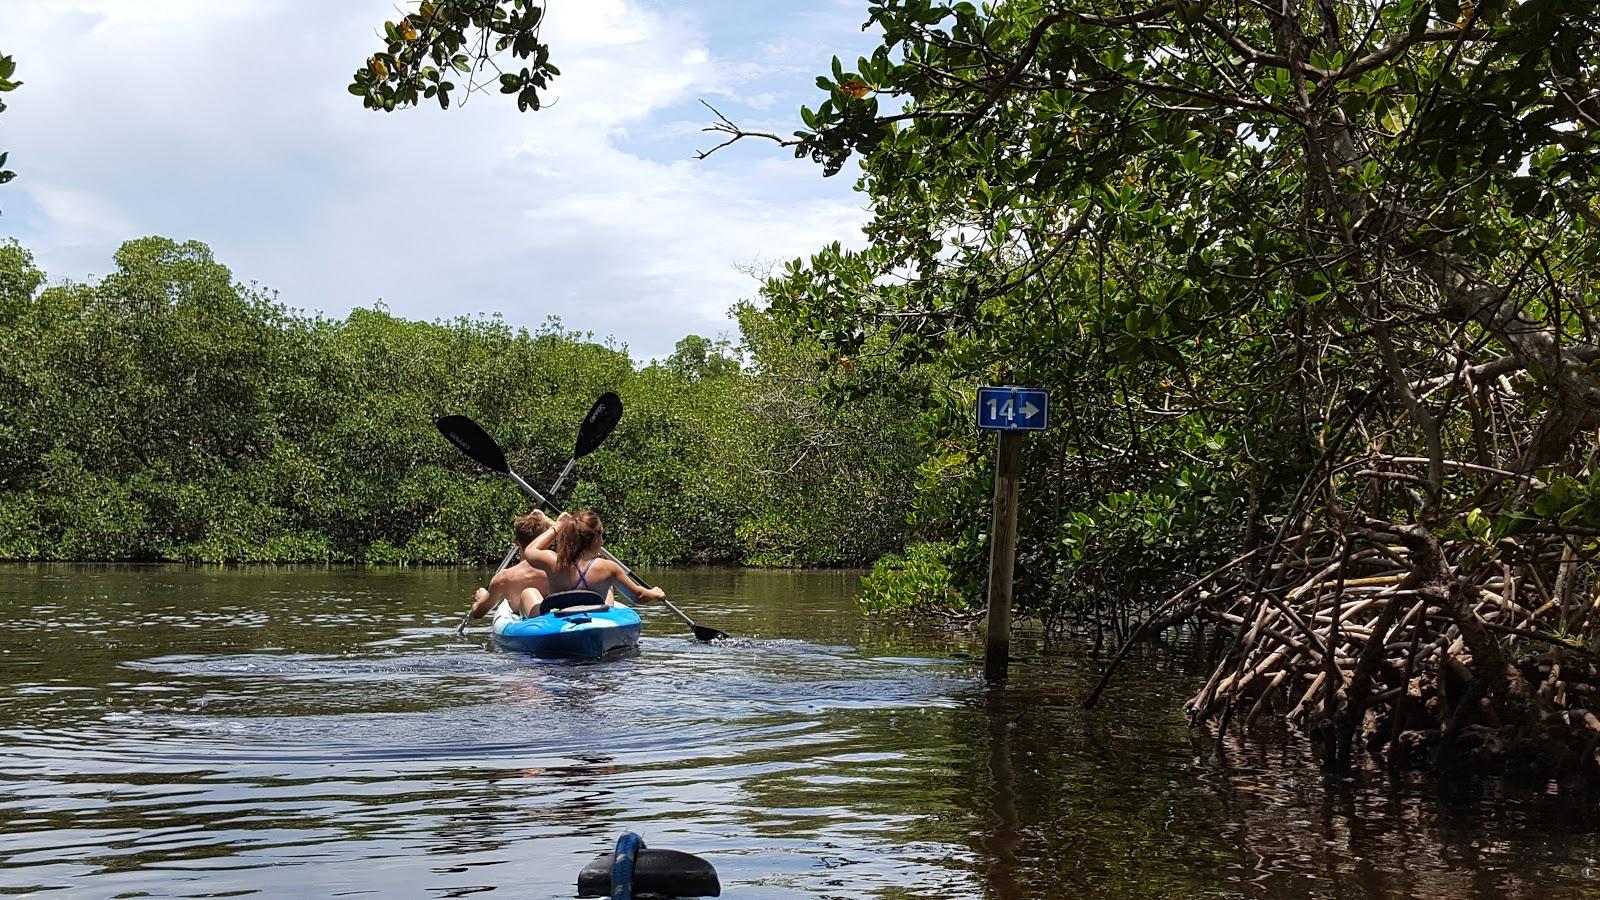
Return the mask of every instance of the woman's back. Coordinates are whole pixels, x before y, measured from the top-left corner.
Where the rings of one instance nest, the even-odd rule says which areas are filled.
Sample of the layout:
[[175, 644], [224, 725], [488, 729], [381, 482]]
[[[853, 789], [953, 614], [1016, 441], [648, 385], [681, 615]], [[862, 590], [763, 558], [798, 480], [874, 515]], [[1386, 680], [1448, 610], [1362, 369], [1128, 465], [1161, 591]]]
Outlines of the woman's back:
[[[658, 588], [648, 588], [635, 582], [621, 566], [603, 556], [603, 526], [597, 514], [587, 509], [574, 514], [563, 514], [554, 527], [530, 544], [524, 555], [530, 564], [548, 573], [550, 592], [557, 593], [574, 590], [588, 590], [606, 597], [612, 587], [622, 589], [637, 600], [648, 601], [665, 599], [665, 592]], [[548, 549], [553, 542], [557, 545], [554, 551]]]
[[597, 555], [578, 560], [572, 567], [558, 569], [548, 574], [550, 593], [578, 590], [585, 590], [604, 595], [605, 590], [610, 584], [596, 584], [596, 580], [609, 580], [604, 578], [608, 573], [601, 557]]

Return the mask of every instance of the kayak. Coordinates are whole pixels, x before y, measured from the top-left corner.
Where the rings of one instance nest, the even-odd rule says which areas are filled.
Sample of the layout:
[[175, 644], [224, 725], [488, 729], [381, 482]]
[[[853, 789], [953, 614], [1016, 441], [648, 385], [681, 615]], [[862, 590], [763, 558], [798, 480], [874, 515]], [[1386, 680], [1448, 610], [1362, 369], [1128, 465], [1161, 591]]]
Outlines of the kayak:
[[[507, 602], [503, 601], [492, 612], [492, 628], [495, 639], [501, 646], [530, 653], [541, 658], [570, 658], [593, 659], [636, 646], [640, 638], [641, 619], [632, 608], [619, 604], [608, 607], [592, 603], [549, 611], [537, 616], [524, 618], [512, 610]], [[543, 608], [550, 609], [548, 600]]]

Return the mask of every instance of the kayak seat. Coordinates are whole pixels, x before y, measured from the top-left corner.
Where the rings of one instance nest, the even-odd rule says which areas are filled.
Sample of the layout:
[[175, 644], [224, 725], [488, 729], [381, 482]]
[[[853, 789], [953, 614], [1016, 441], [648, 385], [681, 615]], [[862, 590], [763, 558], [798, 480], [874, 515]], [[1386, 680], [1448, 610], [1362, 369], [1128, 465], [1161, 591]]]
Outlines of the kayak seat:
[[544, 598], [538, 610], [539, 616], [554, 612], [562, 616], [582, 612], [598, 612], [607, 608], [603, 597], [596, 592], [585, 590], [572, 590], [552, 594]]

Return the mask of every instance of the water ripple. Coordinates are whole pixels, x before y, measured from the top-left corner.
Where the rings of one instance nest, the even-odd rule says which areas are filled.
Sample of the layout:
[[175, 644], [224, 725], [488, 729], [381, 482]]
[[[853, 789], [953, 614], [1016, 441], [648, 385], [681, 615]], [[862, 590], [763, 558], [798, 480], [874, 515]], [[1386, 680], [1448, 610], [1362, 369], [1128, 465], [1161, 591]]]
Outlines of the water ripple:
[[639, 654], [598, 664], [552, 663], [494, 649], [481, 628], [458, 638], [455, 619], [480, 572], [339, 570], [43, 568], [0, 580], [0, 610], [12, 624], [0, 660], [0, 893], [106, 896], [571, 896], [577, 870], [631, 828], [655, 846], [691, 850], [716, 861], [726, 896], [749, 900], [1028, 898], [1065, 893], [1112, 897], [1287, 896], [1583, 896], [1600, 866], [1600, 817], [1584, 803], [1558, 803], [1495, 786], [1453, 798], [1438, 785], [1325, 780], [1286, 741], [1230, 744], [1224, 757], [1183, 725], [1176, 706], [1193, 684], [1153, 666], [1114, 686], [1106, 712], [1085, 713], [1078, 703], [1095, 668], [1054, 656], [1018, 671], [1008, 691], [988, 691], [952, 643], [866, 621], [855, 608], [853, 575], [702, 571], [663, 574], [669, 592], [691, 598], [697, 618], [742, 636], [713, 646], [696, 643], [659, 610], [648, 610]]
[[[227, 627], [207, 629], [189, 606], [104, 604], [80, 613], [75, 639], [109, 678], [35, 674], [1, 690], [1, 811], [9, 825], [0, 840], [0, 886], [91, 896], [111, 892], [172, 894], [393, 892], [461, 893], [516, 884], [525, 896], [569, 896], [575, 871], [625, 827], [645, 831], [655, 845], [691, 848], [718, 858], [726, 882], [769, 897], [814, 897], [845, 868], [866, 866], [899, 886], [947, 884], [966, 876], [945, 866], [949, 853], [915, 852], [875, 868], [874, 838], [910, 830], [922, 816], [860, 808], [858, 792], [909, 782], [919, 748], [880, 750], [878, 736], [863, 732], [858, 716], [900, 710], [919, 717], [948, 706], [969, 672], [926, 665], [926, 658], [865, 657], [843, 642], [742, 638], [712, 646], [652, 631], [636, 657], [594, 665], [546, 662], [493, 649], [478, 632], [463, 641], [434, 616], [387, 614], [378, 628], [359, 613], [360, 593], [344, 591], [273, 597], [215, 610]], [[67, 610], [46, 602], [22, 619], [42, 624]], [[856, 834], [848, 845], [813, 842], [824, 834]], [[305, 636], [340, 627], [342, 642]], [[142, 639], [102, 643], [114, 633]]]

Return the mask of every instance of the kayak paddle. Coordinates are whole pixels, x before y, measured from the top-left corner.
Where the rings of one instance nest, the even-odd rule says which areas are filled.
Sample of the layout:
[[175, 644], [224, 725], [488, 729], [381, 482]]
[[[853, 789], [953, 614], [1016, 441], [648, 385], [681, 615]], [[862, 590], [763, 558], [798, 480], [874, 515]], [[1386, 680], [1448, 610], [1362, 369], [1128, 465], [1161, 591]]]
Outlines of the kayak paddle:
[[[531, 499], [550, 510], [557, 511], [556, 507], [509, 466], [502, 448], [486, 431], [469, 417], [456, 415], [443, 417], [436, 422], [437, 428], [450, 442], [480, 464], [509, 478]], [[716, 629], [698, 625], [669, 601], [662, 601], [670, 610], [688, 625], [697, 639], [706, 642], [728, 638], [727, 634]], [[650, 584], [642, 579], [607, 550], [601, 549], [604, 556], [621, 567], [636, 581], [648, 588]], [[606, 426], [604, 416], [597, 420], [591, 409], [591, 416], [585, 419], [584, 427], [589, 428], [592, 421], [608, 430], [616, 424], [615, 418]], [[584, 434], [581, 428], [578, 448], [584, 447]], [[591, 452], [600, 442], [596, 441], [585, 452]], [[618, 399], [616, 416], [620, 419], [620, 403]]]
[[[684, 613], [668, 600], [663, 599], [664, 605], [690, 628], [697, 639], [703, 642], [708, 642], [730, 638], [728, 634], [719, 630], [705, 626], [698, 625]], [[602, 554], [625, 571], [637, 582], [647, 588], [653, 587], [635, 573], [626, 565], [602, 548]]]
[[604, 442], [620, 420], [623, 410], [620, 398], [613, 392], [605, 392], [592, 406], [581, 425], [572, 456], [549, 491], [549, 496], [556, 496], [578, 460], [590, 454]]
[[[622, 414], [621, 399], [613, 392], [606, 392], [591, 407], [580, 427], [573, 455], [562, 471], [550, 493], [555, 494], [573, 469], [577, 460], [590, 454], [602, 444], [614, 429]], [[445, 420], [441, 419], [438, 426], [446, 438], [490, 468], [509, 472], [503, 453], [491, 438], [487, 443], [499, 453], [497, 467], [492, 459], [485, 460], [470, 451], [467, 444], [457, 439], [454, 431], [445, 429]], [[514, 543], [495, 571], [496, 576], [513, 562], [518, 553], [518, 548]], [[463, 634], [471, 616], [471, 606], [457, 627], [457, 635]], [[465, 419], [466, 423], [481, 432], [481, 428], [464, 417], [446, 417]]]

